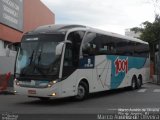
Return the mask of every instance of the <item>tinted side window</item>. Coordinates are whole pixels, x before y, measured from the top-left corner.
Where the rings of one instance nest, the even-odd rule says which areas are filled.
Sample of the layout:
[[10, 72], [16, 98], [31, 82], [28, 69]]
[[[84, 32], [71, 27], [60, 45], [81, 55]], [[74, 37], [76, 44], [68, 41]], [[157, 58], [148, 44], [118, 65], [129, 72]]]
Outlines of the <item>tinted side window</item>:
[[134, 48], [135, 42], [131, 41], [127, 41], [125, 49], [125, 54], [123, 55], [128, 56], [133, 56], [134, 50]]
[[115, 45], [114, 41], [112, 37], [100, 34], [94, 33], [88, 33], [86, 36], [85, 40], [83, 44], [82, 50], [83, 54], [96, 55], [100, 55], [115, 54]]
[[118, 39], [117, 37], [116, 42], [116, 54], [119, 55], [125, 55], [125, 51], [127, 44], [127, 42], [122, 39]]
[[116, 53], [117, 55], [128, 56], [133, 56], [134, 48], [134, 42], [122, 39], [117, 38], [116, 43]]
[[135, 44], [134, 51], [134, 56], [139, 57], [148, 57], [149, 53], [149, 46], [145, 44], [139, 43], [138, 42]]
[[79, 56], [81, 43], [85, 33], [84, 31], [73, 31], [75, 32], [71, 32], [68, 36], [67, 40], [71, 41], [72, 43], [72, 51], [73, 61], [73, 65], [76, 67], [78, 67], [79, 60]]
[[73, 67], [73, 58], [72, 49], [72, 45], [70, 44], [66, 44], [66, 48], [64, 58], [64, 66], [66, 66], [69, 67], [67, 66]]
[[124, 39], [114, 37], [100, 34], [96, 33], [88, 32], [84, 39], [84, 41], [82, 47], [82, 51], [83, 55], [114, 55], [129, 56], [133, 56], [146, 57], [148, 56], [148, 52], [149, 50], [148, 45], [143, 44], [134, 42], [135, 41], [131, 41]]
[[97, 45], [98, 50], [97, 53], [99, 55], [108, 55], [115, 54], [115, 46], [113, 38], [109, 36], [99, 34], [97, 38], [96, 40], [95, 38], [95, 42]]
[[84, 39], [84, 41], [82, 47], [82, 51], [83, 55], [95, 55], [97, 50], [97, 45], [95, 44], [95, 40], [97, 36], [97, 34], [95, 33], [90, 32], [88, 33], [87, 34]]

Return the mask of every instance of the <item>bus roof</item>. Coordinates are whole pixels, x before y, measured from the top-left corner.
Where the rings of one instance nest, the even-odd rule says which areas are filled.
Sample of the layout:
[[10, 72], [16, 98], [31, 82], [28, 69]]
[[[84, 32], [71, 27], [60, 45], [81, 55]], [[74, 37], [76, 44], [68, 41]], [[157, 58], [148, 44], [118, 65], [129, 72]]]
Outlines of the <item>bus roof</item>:
[[90, 31], [95, 32], [106, 35], [111, 36], [118, 38], [120, 38], [132, 41], [139, 42], [144, 44], [148, 44], [148, 43], [139, 39], [135, 38], [122, 35], [121, 35], [117, 33], [110, 32], [101, 30], [94, 28], [90, 28]]
[[85, 29], [86, 31], [95, 32], [97, 33], [106, 35], [111, 36], [118, 38], [121, 38], [127, 40], [138, 42], [145, 44], [149, 44], [148, 43], [139, 39], [126, 36], [111, 32], [105, 31], [90, 27], [81, 25], [74, 25], [58, 24], [50, 24], [52, 25], [47, 25], [41, 26], [35, 29], [34, 30], [27, 33], [25, 34], [36, 34], [45, 33], [43, 34], [47, 33], [51, 33], [49, 34], [53, 33], [66, 32], [72, 29], [76, 29], [77, 27], [77, 30], [81, 28]]
[[54, 25], [56, 24], [50, 24], [52, 25], [47, 25], [41, 26], [37, 28], [32, 31], [31, 31], [26, 34], [31, 34], [46, 33], [52, 33], [67, 32], [69, 30], [73, 29], [74, 28], [86, 28], [86, 26], [78, 25], [72, 25], [58, 24]]

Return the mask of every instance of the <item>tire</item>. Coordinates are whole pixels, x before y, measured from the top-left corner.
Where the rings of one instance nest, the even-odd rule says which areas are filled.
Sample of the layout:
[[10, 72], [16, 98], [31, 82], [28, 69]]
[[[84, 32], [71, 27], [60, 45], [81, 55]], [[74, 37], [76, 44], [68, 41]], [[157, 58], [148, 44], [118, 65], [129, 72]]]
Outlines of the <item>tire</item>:
[[80, 82], [80, 84], [78, 86], [77, 92], [78, 90], [76, 97], [75, 96], [76, 100], [81, 101], [87, 98], [89, 92], [88, 87], [88, 85], [84, 82]]
[[131, 89], [133, 90], [137, 89], [137, 81], [136, 77], [134, 77], [132, 78]]
[[138, 78], [137, 83], [137, 87], [138, 89], [142, 87], [142, 79], [140, 78]]

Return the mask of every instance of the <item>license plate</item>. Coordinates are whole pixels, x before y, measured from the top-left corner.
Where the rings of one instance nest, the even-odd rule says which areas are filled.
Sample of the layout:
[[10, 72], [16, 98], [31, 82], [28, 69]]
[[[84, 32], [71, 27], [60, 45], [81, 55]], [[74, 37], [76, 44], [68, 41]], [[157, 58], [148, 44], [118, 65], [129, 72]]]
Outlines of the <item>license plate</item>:
[[36, 90], [28, 90], [28, 94], [36, 94]]

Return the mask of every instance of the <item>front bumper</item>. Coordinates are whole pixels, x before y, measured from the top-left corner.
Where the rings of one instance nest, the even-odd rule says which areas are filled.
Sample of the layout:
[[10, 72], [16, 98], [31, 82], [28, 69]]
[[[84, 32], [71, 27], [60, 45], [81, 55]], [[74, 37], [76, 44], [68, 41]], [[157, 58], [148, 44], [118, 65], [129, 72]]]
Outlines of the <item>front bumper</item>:
[[51, 86], [53, 87], [47, 88], [35, 88], [23, 87], [15, 85], [14, 86], [14, 90], [16, 94], [20, 95], [24, 95], [32, 97], [45, 97], [56, 98], [60, 98], [60, 93], [58, 88], [60, 88], [56, 85], [58, 84]]

